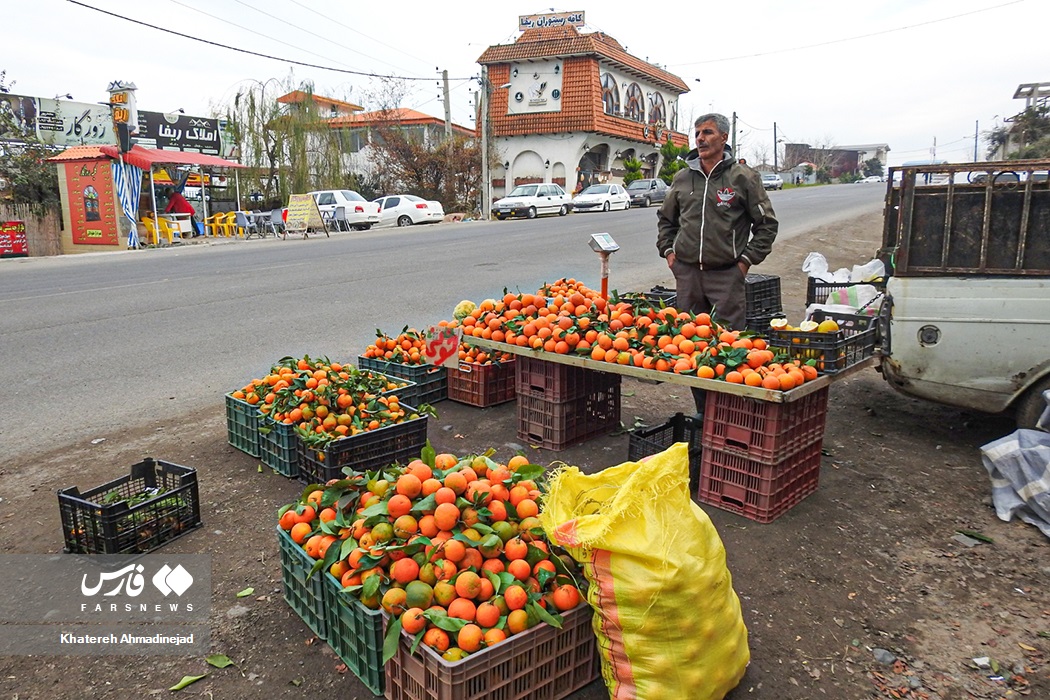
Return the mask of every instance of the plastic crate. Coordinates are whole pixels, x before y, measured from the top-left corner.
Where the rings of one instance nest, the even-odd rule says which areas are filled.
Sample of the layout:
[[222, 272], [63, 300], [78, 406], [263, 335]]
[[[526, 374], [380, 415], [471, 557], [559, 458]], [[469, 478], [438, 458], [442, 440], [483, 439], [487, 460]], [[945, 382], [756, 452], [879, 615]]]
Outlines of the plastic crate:
[[261, 415], [255, 406], [241, 399], [234, 398], [231, 393], [227, 393], [225, 397], [228, 443], [237, 449], [255, 458], [260, 457], [260, 443], [259, 424]]
[[396, 653], [386, 665], [386, 699], [391, 700], [517, 700], [533, 699], [556, 700], [567, 697], [601, 676], [601, 665], [592, 624], [592, 609], [585, 603], [563, 614], [562, 629], [541, 623], [492, 647], [483, 649], [457, 662], [445, 661], [430, 647], [420, 644], [414, 653], [410, 653], [412, 638], [403, 632]]
[[299, 477], [300, 465], [299, 447], [300, 439], [296, 433], [293, 425], [277, 422], [267, 418], [262, 421], [260, 429], [260, 455], [262, 462], [284, 476], [291, 478]]
[[357, 361], [358, 368], [362, 370], [373, 370], [391, 376], [413, 381], [414, 385], [398, 391], [397, 394], [401, 402], [416, 406], [423, 404], [432, 404], [448, 398], [448, 384], [446, 367], [427, 364], [421, 365], [410, 365], [360, 356]]
[[826, 319], [835, 319], [839, 326], [838, 331], [828, 333], [778, 330], [771, 329], [768, 335], [769, 345], [772, 350], [787, 353], [791, 360], [815, 360], [818, 373], [831, 375], [842, 371], [873, 354], [877, 339], [877, 321], [875, 317], [844, 314], [834, 314], [823, 311], [815, 311], [812, 320], [818, 323]]
[[[346, 467], [358, 472], [386, 467], [395, 462], [405, 464], [419, 456], [427, 441], [427, 415], [413, 419], [330, 441], [322, 450], [313, 449], [298, 440], [299, 458], [299, 479], [309, 484], [323, 484], [332, 479], [342, 478], [345, 474], [342, 469]], [[412, 407], [402, 404], [408, 414], [416, 410]]]
[[676, 290], [667, 288], [657, 285], [652, 288], [649, 292], [628, 292], [619, 296], [623, 300], [630, 301], [639, 300], [644, 301], [656, 306], [667, 306], [672, 307], [676, 305], [677, 301], [677, 295]]
[[773, 463], [784, 459], [822, 439], [826, 424], [829, 389], [825, 387], [791, 402], [777, 403], [720, 392], [709, 391], [706, 396], [705, 419], [702, 429], [702, 444], [704, 448], [735, 452], [752, 459]]
[[324, 575], [325, 605], [329, 646], [358, 678], [376, 695], [383, 695], [385, 680], [383, 658], [384, 628], [381, 610], [373, 610], [365, 606], [354, 596], [342, 592], [342, 584], [326, 571]]
[[619, 427], [620, 418], [620, 388], [619, 375], [614, 375], [617, 381], [611, 386], [571, 400], [559, 402], [519, 393], [518, 398], [518, 438], [545, 449], [558, 450], [587, 440]]
[[780, 278], [778, 276], [750, 273], [745, 276], [745, 288], [746, 298], [745, 313], [747, 317], [762, 317], [781, 312], [782, 307]]
[[286, 601], [312, 631], [322, 640], [327, 640], [328, 633], [324, 579], [321, 571], [308, 578], [315, 561], [306, 554], [305, 550], [294, 542], [286, 531], [276, 526], [279, 546], [284, 596]]
[[516, 395], [515, 388], [517, 360], [485, 364], [460, 362], [457, 367], [448, 367], [448, 398], [453, 401], [479, 407], [487, 407], [514, 400]]
[[750, 459], [738, 453], [705, 447], [702, 454], [699, 501], [761, 523], [771, 522], [797, 504], [817, 489], [819, 479], [822, 439], [810, 443], [807, 447], [784, 460], [775, 463]]
[[752, 316], [746, 316], [745, 330], [754, 331], [764, 336], [771, 330], [770, 325], [770, 321], [775, 318], [780, 318], [784, 316], [783, 311], [778, 309], [774, 312], [766, 315]]
[[886, 292], [886, 282], [885, 278], [869, 282], [826, 282], [809, 276], [808, 280], [806, 306], [816, 303], [824, 304], [827, 300], [827, 296], [833, 292], [862, 284], [869, 284], [874, 286], [881, 292]]
[[520, 356], [516, 359], [515, 382], [515, 391], [517, 395], [544, 399], [555, 402], [565, 402], [619, 385], [621, 380], [621, 375], [582, 368], [535, 358]]
[[[148, 458], [131, 466], [129, 474], [82, 493], [74, 486], [57, 491], [66, 552], [82, 554], [137, 554], [149, 552], [201, 525], [200, 504], [197, 476], [195, 469], [164, 461]], [[143, 501], [129, 505], [128, 500], [137, 498], [148, 495]]]
[[678, 442], [688, 442], [689, 470], [689, 483], [690, 493], [695, 495], [698, 491], [702, 445], [701, 436], [703, 428], [702, 421], [692, 416], [677, 413], [665, 423], [652, 428], [636, 430], [630, 433], [628, 444], [628, 461], [637, 461], [665, 450]]

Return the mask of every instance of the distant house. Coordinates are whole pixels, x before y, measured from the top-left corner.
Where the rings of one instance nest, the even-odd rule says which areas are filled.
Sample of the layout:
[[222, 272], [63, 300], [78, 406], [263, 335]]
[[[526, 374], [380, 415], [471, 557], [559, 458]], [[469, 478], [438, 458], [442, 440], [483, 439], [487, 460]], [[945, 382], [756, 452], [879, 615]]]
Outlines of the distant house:
[[797, 165], [804, 162], [816, 164], [815, 169], [826, 168], [830, 178], [836, 178], [844, 174], [859, 174], [865, 162], [874, 158], [879, 160], [885, 170], [887, 162], [887, 155], [891, 148], [885, 143], [847, 146], [837, 146], [833, 148], [816, 148], [804, 143], [785, 143], [784, 160], [785, 170], [794, 171]]

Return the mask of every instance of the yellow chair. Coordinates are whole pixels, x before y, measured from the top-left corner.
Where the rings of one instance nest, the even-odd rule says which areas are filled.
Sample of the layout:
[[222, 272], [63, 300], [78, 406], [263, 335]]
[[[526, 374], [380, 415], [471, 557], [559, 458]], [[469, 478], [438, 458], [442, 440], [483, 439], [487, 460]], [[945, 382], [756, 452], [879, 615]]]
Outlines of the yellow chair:
[[[167, 243], [171, 246], [173, 237], [173, 230], [166, 219], [160, 218], [156, 221], [151, 217], [144, 217], [142, 221], [149, 235], [151, 244], [156, 245], [160, 245], [162, 236], [167, 239]], [[159, 221], [159, 236], [155, 225]]]
[[227, 237], [231, 236], [231, 228], [230, 223], [232, 219], [229, 212], [215, 214], [207, 218], [205, 222], [205, 228], [208, 234], [216, 237], [221, 235]]

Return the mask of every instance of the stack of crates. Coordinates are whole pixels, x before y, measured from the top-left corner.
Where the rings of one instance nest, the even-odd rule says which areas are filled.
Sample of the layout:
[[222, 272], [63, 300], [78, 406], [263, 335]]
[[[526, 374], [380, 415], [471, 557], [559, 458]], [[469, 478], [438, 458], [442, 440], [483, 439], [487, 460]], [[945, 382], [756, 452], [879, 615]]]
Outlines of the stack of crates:
[[699, 501], [762, 523], [771, 522], [815, 491], [818, 485], [822, 444], [827, 414], [828, 390], [826, 386], [787, 403], [775, 403], [722, 392], [707, 392], [703, 429]]
[[768, 330], [770, 321], [774, 318], [783, 317], [780, 280], [779, 276], [748, 273], [745, 279], [746, 301], [746, 329], [760, 332]]
[[620, 422], [621, 375], [603, 372], [522, 356], [516, 359], [515, 390], [518, 408], [518, 438], [546, 449], [557, 450], [582, 442], [617, 428]]

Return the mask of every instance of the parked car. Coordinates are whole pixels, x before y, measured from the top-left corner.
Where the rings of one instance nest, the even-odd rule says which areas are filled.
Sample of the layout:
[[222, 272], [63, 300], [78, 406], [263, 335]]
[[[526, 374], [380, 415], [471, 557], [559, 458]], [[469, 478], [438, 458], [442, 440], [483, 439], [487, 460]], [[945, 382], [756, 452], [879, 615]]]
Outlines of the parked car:
[[871, 175], [873, 176], [868, 176], [855, 181], [855, 184], [859, 184], [878, 183], [885, 182], [885, 178], [883, 176]]
[[[378, 205], [369, 201], [353, 190], [323, 190], [308, 193], [314, 198], [323, 217], [334, 225], [340, 226], [345, 225], [349, 228], [357, 230], [366, 230], [380, 221], [380, 211]], [[337, 211], [342, 207], [342, 215]]]
[[406, 194], [389, 195], [373, 201], [380, 206], [380, 224], [395, 223], [399, 228], [415, 224], [434, 223], [442, 221], [445, 215], [442, 204], [438, 201], [426, 200], [414, 195]]
[[572, 209], [573, 205], [571, 197], [559, 185], [538, 183], [517, 186], [505, 197], [494, 203], [493, 208], [496, 218], [501, 220], [513, 216], [525, 216], [530, 219], [542, 214], [553, 213], [563, 216], [569, 213]]
[[629, 209], [631, 204], [630, 197], [622, 186], [615, 184], [601, 184], [588, 187], [578, 194], [573, 200], [573, 209], [581, 211], [609, 211], [613, 209]]
[[630, 197], [631, 205], [636, 206], [647, 207], [654, 203], [660, 203], [664, 201], [668, 187], [662, 179], [657, 178], [653, 179], [642, 179], [636, 180], [627, 185], [626, 191]]
[[765, 190], [783, 190], [783, 180], [779, 174], [773, 173], [762, 173], [761, 177], [763, 186]]

